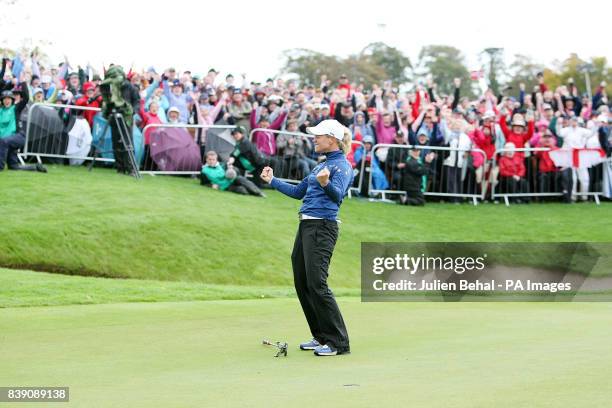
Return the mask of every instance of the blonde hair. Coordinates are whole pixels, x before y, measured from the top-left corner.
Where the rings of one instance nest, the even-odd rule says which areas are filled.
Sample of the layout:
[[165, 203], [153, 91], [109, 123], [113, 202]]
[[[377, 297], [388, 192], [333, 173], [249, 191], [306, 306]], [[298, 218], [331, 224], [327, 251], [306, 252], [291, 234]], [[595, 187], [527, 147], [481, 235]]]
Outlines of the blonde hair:
[[339, 148], [346, 154], [347, 154], [351, 151], [352, 145], [352, 135], [349, 129], [345, 127], [344, 130], [344, 136], [342, 141], [336, 139], [338, 143]]

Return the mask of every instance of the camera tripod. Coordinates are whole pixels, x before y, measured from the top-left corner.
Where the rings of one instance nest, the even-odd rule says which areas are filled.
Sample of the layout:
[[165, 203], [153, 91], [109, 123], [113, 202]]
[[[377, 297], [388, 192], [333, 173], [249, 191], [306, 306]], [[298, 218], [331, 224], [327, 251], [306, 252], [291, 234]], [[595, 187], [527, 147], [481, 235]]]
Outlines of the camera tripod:
[[[129, 174], [138, 179], [141, 179], [142, 177], [139, 171], [139, 167], [135, 157], [135, 152], [132, 140], [129, 136], [129, 130], [122, 114], [113, 109], [110, 117], [105, 124], [101, 134], [100, 140], [102, 140], [109, 128], [111, 120], [114, 120], [115, 126], [119, 134], [119, 139], [123, 147], [127, 153], [128, 158], [127, 163], [124, 163], [128, 170]], [[92, 143], [92, 154], [93, 158], [88, 167], [89, 172], [93, 169], [96, 159], [104, 153], [108, 153], [111, 151], [104, 151], [102, 146], [97, 146]], [[118, 158], [116, 157], [119, 152], [119, 149], [114, 149], [113, 152], [115, 156], [115, 163], [117, 163]]]

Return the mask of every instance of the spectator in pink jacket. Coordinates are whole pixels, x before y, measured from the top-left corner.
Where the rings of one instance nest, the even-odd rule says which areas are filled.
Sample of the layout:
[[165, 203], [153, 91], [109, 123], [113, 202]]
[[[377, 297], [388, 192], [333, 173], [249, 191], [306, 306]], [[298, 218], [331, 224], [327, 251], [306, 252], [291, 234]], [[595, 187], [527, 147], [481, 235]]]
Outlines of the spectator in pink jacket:
[[386, 112], [387, 113], [381, 114], [379, 110], [377, 113], [376, 134], [376, 139], [377, 143], [384, 143], [393, 144], [397, 130], [393, 122], [393, 118], [391, 114]]
[[[272, 132], [264, 130], [254, 131], [252, 142], [257, 146], [259, 151], [269, 156], [273, 156], [276, 155], [276, 135]], [[284, 108], [274, 121], [270, 125], [269, 117], [264, 114], [260, 115], [259, 122], [256, 122], [256, 109], [252, 109], [250, 116], [250, 123], [251, 129], [259, 128], [263, 129], [280, 130], [281, 127], [288, 113], [288, 109]]]

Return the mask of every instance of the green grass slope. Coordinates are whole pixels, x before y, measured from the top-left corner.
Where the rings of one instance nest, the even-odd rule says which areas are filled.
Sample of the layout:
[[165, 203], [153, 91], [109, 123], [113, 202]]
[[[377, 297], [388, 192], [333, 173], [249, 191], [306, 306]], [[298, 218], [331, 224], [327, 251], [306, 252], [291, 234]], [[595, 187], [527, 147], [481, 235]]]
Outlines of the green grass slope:
[[[3, 172], [0, 176], [0, 206], [4, 214], [0, 229], [0, 266], [87, 275], [162, 280], [193, 281], [211, 284], [268, 286], [289, 286], [292, 282], [290, 255], [297, 224], [296, 214], [300, 203], [271, 191], [266, 199], [245, 197], [201, 187], [195, 179], [145, 176], [141, 181], [116, 175], [113, 171], [101, 169], [88, 173], [86, 169], [51, 166], [47, 175], [25, 172]], [[339, 241], [332, 261], [330, 281], [332, 287], [358, 288], [360, 280], [360, 242], [368, 241], [610, 241], [612, 237], [612, 203], [571, 205], [549, 204], [505, 207], [491, 204], [477, 206], [434, 204], [419, 209], [353, 199], [345, 201], [341, 211], [342, 226]]]

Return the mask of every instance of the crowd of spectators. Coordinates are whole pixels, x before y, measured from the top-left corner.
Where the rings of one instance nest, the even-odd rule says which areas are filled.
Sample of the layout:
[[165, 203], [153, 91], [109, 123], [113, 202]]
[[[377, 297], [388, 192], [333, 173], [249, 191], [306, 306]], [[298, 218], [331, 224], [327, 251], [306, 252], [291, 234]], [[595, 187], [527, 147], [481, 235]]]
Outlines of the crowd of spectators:
[[[606, 163], [594, 159], [592, 167], [585, 163], [591, 156], [582, 159], [581, 151], [610, 156], [610, 101], [605, 91], [606, 82], [597, 85], [591, 98], [571, 81], [552, 90], [547, 86], [542, 75], [538, 73], [536, 87], [528, 90], [522, 83], [516, 94], [496, 94], [490, 89], [472, 99], [461, 94], [466, 85], [455, 79], [453, 94], [438, 93], [435, 78], [428, 77], [403, 93], [389, 81], [379, 84], [366, 85], [344, 75], [337, 78], [321, 76], [319, 84], [302, 84], [297, 81], [271, 77], [264, 82], [250, 81], [245, 74], [220, 76], [217, 70], [199, 73], [171, 68], [160, 70], [151, 67], [142, 71], [129, 70], [126, 74], [136, 96], [135, 123], [141, 128], [149, 124], [230, 124], [236, 127], [233, 132], [238, 148], [224, 168], [230, 167], [236, 170], [234, 191], [260, 195], [258, 171], [269, 164], [283, 178], [302, 179], [321, 159], [315, 153], [310, 139], [304, 135], [306, 128], [326, 119], [335, 119], [350, 130], [356, 143], [347, 157], [357, 173], [362, 172], [361, 194], [368, 195], [368, 189], [402, 191], [400, 203], [422, 205], [425, 192], [439, 193], [444, 200], [460, 202], [464, 193], [490, 195], [492, 188], [515, 195], [514, 202], [528, 202], [520, 193], [559, 193], [564, 201], [588, 200], [588, 192], [601, 191]], [[90, 67], [73, 67], [67, 60], [56, 66], [42, 66], [36, 54], [2, 60], [1, 76], [2, 106], [0, 110], [0, 167], [19, 168], [16, 153], [25, 142], [25, 123], [28, 107], [36, 101], [98, 108], [102, 105], [100, 86], [105, 70], [97, 72]], [[201, 146], [202, 163], [211, 178], [218, 161], [214, 154], [206, 155], [206, 131], [193, 133], [195, 143]], [[561, 166], [554, 150], [569, 151], [571, 164]], [[252, 172], [258, 186], [251, 186], [242, 175]], [[92, 127], [95, 111], [82, 114]], [[144, 144], [149, 145], [150, 134], [144, 133]], [[543, 148], [536, 151], [524, 151], [525, 148]]]

